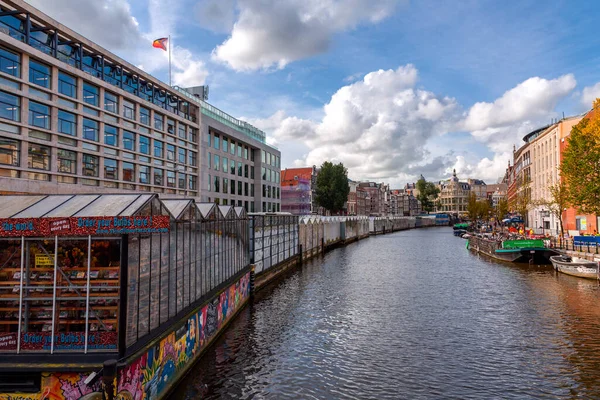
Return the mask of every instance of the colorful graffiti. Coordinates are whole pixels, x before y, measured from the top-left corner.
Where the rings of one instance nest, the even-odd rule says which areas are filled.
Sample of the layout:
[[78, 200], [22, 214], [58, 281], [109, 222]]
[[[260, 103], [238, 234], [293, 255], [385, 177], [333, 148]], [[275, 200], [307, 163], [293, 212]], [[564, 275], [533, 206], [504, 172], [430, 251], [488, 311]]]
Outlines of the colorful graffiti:
[[[249, 283], [250, 273], [248, 272], [237, 282], [226, 289], [159, 342], [156, 346], [149, 348], [147, 352], [119, 372], [117, 386], [117, 400], [150, 400], [159, 398], [169, 386], [173, 384], [185, 371], [204, 348], [246, 300], [249, 296], [250, 287]], [[0, 400], [101, 400], [100, 379], [90, 386], [84, 384], [87, 374], [71, 373], [43, 373], [40, 393], [0, 393]]]
[[102, 399], [100, 384], [98, 379], [94, 384], [87, 386], [84, 382], [88, 375], [77, 373], [42, 373], [41, 385], [42, 389], [41, 393], [26, 393], [0, 394], [0, 400], [60, 400], [69, 399], [89, 400]]
[[187, 368], [200, 352], [238, 309], [249, 296], [249, 272], [238, 281], [232, 285], [194, 314], [183, 324], [123, 370], [119, 371], [118, 384], [118, 400], [142, 400], [159, 398], [163, 393]]

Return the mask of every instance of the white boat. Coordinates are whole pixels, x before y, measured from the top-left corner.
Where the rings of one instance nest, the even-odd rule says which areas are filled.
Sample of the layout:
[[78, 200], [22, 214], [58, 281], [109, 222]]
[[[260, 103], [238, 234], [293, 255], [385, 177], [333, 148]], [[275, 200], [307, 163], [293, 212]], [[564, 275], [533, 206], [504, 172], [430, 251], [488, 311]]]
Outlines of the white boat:
[[592, 279], [598, 279], [598, 263], [596, 262], [576, 257], [572, 257], [560, 255], [550, 257], [550, 260], [557, 271], [573, 276]]

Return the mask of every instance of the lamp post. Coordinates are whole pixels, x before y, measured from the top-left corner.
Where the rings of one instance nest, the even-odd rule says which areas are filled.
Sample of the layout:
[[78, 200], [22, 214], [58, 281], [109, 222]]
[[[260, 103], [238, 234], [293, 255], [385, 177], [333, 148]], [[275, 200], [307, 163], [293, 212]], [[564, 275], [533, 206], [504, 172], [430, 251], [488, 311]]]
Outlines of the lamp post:
[[541, 211], [541, 219], [543, 234], [544, 237], [545, 235], [545, 222], [544, 224], [545, 211], [543, 208]]

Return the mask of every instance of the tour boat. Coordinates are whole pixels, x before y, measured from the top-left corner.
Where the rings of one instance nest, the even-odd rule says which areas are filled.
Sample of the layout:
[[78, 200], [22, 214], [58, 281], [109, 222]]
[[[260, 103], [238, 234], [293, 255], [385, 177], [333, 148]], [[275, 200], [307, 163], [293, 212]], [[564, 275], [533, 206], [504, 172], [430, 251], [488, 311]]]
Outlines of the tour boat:
[[598, 270], [598, 263], [581, 258], [560, 255], [549, 257], [555, 269], [563, 273], [577, 277], [593, 279], [599, 279]]

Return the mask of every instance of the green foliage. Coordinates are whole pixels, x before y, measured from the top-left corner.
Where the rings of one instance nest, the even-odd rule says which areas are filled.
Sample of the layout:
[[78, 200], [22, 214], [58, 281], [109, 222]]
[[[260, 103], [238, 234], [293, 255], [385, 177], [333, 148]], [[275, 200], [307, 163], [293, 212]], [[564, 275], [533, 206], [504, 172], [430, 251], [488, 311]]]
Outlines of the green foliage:
[[440, 191], [438, 187], [432, 182], [428, 182], [422, 177], [416, 182], [416, 188], [418, 191], [417, 199], [421, 202], [422, 208], [424, 211], [429, 212], [433, 211], [435, 205], [435, 201], [438, 196]]
[[561, 165], [561, 174], [566, 183], [568, 193], [567, 197], [571, 204], [577, 208], [583, 213], [600, 215], [600, 112], [596, 111], [592, 117], [583, 119], [573, 127], [569, 137], [567, 146], [563, 153], [563, 157]]
[[336, 164], [327, 161], [322, 164], [316, 179], [315, 202], [319, 205], [332, 213], [336, 213], [343, 208], [344, 204], [347, 200], [350, 189], [348, 183], [347, 171], [342, 163]]
[[482, 219], [487, 220], [489, 216], [490, 206], [489, 202], [486, 200], [477, 200], [477, 197], [475, 193], [471, 192], [469, 196], [467, 207], [467, 211], [470, 219], [475, 220]]
[[561, 237], [564, 237], [564, 231], [562, 218], [564, 210], [570, 206], [570, 194], [566, 182], [563, 180], [558, 183], [549, 185], [550, 199], [542, 199], [535, 202], [536, 205], [544, 207], [560, 221]]
[[494, 213], [496, 220], [500, 221], [505, 218], [505, 217], [508, 213], [509, 209], [508, 208], [508, 202], [506, 198], [501, 198], [503, 199], [500, 199], [494, 210]]
[[478, 216], [477, 198], [475, 194], [476, 193], [470, 193], [468, 200], [467, 209], [468, 215], [471, 220], [476, 220]]

